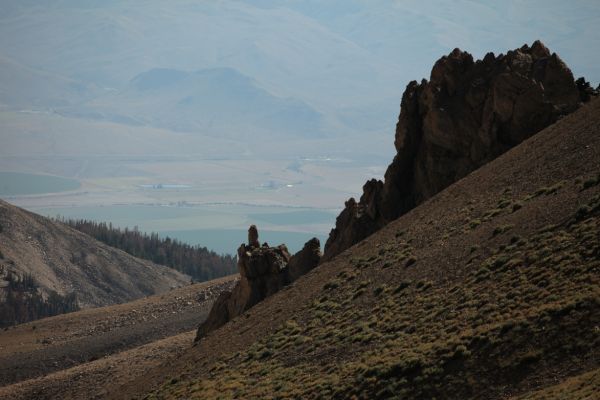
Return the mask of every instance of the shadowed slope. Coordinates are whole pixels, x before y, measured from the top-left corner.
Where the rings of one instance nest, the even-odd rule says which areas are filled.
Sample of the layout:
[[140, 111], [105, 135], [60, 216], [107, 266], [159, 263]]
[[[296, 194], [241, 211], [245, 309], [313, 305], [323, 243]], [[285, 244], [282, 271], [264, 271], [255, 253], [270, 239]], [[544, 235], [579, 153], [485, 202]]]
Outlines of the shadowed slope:
[[496, 398], [526, 392], [556, 383], [556, 379], [598, 368], [600, 337], [596, 328], [600, 322], [599, 275], [600, 227], [600, 102], [596, 100], [486, 165], [339, 256], [308, 273], [291, 285], [206, 337], [184, 358], [147, 376], [118, 394], [124, 397], [147, 392], [150, 384], [158, 385], [151, 398], [214, 398], [296, 397], [305, 398], [336, 397], [385, 398], [394, 394], [409, 398], [449, 397], [454, 398]]
[[409, 83], [402, 97], [401, 108], [395, 136], [396, 155], [386, 171], [384, 182], [373, 179], [363, 185], [363, 193], [358, 204], [353, 198], [347, 201], [325, 245], [323, 260], [327, 260], [376, 231], [456, 181], [579, 107], [581, 101], [589, 96], [583, 87], [577, 85], [570, 70], [556, 54], [551, 52], [537, 40], [531, 47], [525, 46], [497, 56], [490, 52], [481, 60], [474, 61], [470, 53], [456, 49], [436, 62], [431, 72], [430, 81], [424, 80], [419, 84], [415, 81]]
[[176, 356], [187, 349], [193, 341], [193, 328], [206, 317], [215, 298], [224, 290], [228, 290], [235, 284], [236, 275], [187, 286], [157, 295], [122, 304], [85, 310], [26, 323], [0, 332], [0, 399], [11, 399], [94, 398], [99, 396], [117, 382], [125, 382], [143, 374], [148, 369]]

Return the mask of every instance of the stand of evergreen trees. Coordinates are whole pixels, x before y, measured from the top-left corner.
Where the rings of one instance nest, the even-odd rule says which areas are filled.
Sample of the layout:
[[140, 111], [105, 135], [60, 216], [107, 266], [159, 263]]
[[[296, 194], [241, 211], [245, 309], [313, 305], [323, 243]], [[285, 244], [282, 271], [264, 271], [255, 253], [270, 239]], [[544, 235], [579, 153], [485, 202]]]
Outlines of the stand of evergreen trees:
[[42, 318], [60, 314], [79, 310], [79, 307], [74, 293], [62, 296], [52, 290], [45, 300], [40, 293], [34, 279], [31, 275], [27, 274], [20, 278], [10, 272], [4, 279], [6, 286], [0, 288], [0, 327], [6, 327]]
[[81, 219], [69, 219], [59, 218], [60, 221], [108, 245], [122, 250], [136, 257], [146, 259], [158, 264], [165, 265], [183, 273], [190, 275], [194, 281], [205, 281], [232, 274], [237, 272], [237, 259], [229, 255], [220, 255], [203, 247], [189, 245], [168, 237], [163, 239], [156, 233], [147, 234], [139, 232], [136, 227], [132, 230], [113, 227], [111, 223], [98, 222]]

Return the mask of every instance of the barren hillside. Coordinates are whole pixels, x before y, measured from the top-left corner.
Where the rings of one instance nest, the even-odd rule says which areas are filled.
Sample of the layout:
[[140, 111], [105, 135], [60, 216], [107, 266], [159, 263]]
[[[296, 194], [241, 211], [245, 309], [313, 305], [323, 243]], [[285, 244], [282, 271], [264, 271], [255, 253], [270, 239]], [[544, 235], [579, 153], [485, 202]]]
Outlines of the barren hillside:
[[110, 397], [191, 398], [435, 398], [502, 398], [517, 396], [544, 398], [590, 398], [598, 384], [600, 332], [600, 101], [595, 100], [471, 174], [315, 270], [206, 337], [186, 355], [110, 393]]
[[190, 283], [190, 278], [172, 269], [133, 257], [124, 252], [105, 245], [63, 224], [24, 210], [0, 200], [0, 265], [1, 279], [10, 272], [20, 276], [31, 274], [42, 291], [47, 293], [52, 290], [62, 295], [75, 293], [81, 308], [100, 306], [121, 303], [149, 295], [160, 293]]
[[73, 393], [73, 398], [91, 398], [100, 395], [118, 382], [124, 383], [142, 374], [148, 369], [183, 352], [191, 346], [197, 325], [204, 320], [215, 298], [224, 290], [229, 290], [234, 283], [236, 275], [207, 282], [191, 285], [161, 294], [119, 305], [96, 308], [48, 318], [16, 326], [0, 332], [0, 399], [67, 398]]

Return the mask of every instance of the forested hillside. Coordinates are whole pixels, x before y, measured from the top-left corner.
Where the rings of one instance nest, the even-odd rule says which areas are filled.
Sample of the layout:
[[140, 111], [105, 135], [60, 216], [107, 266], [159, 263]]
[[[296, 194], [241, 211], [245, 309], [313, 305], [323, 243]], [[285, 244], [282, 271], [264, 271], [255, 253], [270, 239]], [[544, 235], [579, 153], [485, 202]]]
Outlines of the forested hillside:
[[147, 234], [139, 231], [135, 227], [133, 230], [116, 228], [110, 223], [98, 222], [81, 219], [61, 219], [62, 222], [108, 245], [122, 250], [136, 257], [150, 260], [155, 263], [168, 266], [178, 271], [189, 275], [196, 281], [205, 281], [232, 274], [236, 272], [236, 258], [229, 255], [220, 255], [216, 253], [198, 245], [193, 246], [168, 237], [162, 238], [156, 233]]
[[[36, 291], [46, 300], [54, 293], [64, 297], [74, 293], [79, 307], [83, 309], [121, 303], [152, 295], [166, 292], [179, 287], [189, 285], [191, 277], [166, 266], [157, 264], [131, 256], [125, 252], [107, 245], [67, 225], [20, 208], [0, 200], [0, 287], [5, 289], [13, 278], [21, 280], [29, 276], [33, 277]], [[26, 286], [31, 286], [26, 278]]]
[[[19, 277], [9, 272], [0, 283], [3, 290], [0, 290], [0, 328], [30, 321], [46, 317], [79, 310], [77, 302], [76, 295], [72, 293], [63, 296], [52, 290], [46, 299], [39, 293], [37, 285], [32, 275], [26, 273], [23, 277]], [[0, 276], [4, 274], [3, 267], [0, 266]]]

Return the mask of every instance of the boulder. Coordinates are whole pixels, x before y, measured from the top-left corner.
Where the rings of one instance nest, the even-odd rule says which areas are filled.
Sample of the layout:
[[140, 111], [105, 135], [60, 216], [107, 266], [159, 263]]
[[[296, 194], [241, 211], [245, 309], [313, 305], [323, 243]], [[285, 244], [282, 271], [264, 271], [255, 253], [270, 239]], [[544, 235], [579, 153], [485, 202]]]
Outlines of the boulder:
[[555, 53], [551, 53], [541, 42], [535, 41], [531, 47], [527, 46], [496, 56], [490, 52], [481, 60], [474, 61], [469, 53], [456, 49], [436, 62], [431, 72], [430, 80], [409, 83], [402, 97], [400, 113], [394, 141], [397, 153], [385, 174], [384, 181], [370, 180], [363, 186], [363, 193], [358, 203], [353, 199], [348, 200], [327, 240], [321, 261], [326, 261], [368, 236], [453, 183], [574, 110], [594, 92], [584, 80], [575, 82], [571, 71]]

